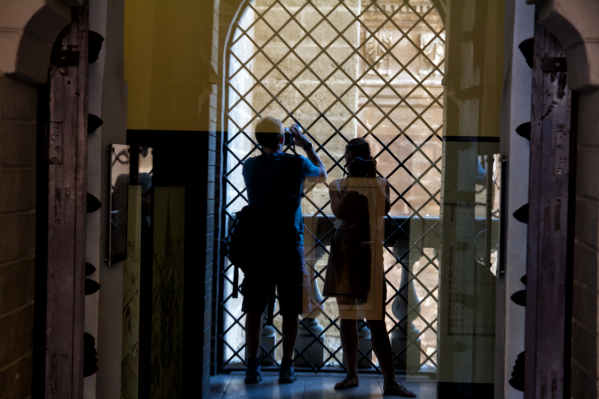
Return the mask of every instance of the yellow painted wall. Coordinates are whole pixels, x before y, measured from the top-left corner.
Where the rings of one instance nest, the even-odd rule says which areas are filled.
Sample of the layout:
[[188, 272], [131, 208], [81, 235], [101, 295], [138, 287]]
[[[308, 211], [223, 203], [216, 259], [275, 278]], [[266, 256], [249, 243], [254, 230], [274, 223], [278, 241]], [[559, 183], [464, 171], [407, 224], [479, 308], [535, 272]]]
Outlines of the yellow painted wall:
[[207, 130], [207, 121], [200, 117], [200, 108], [206, 96], [202, 94], [208, 83], [212, 45], [213, 0], [125, 0], [125, 77], [128, 83], [128, 129], [175, 130]]
[[[448, 40], [446, 49], [445, 100], [444, 112], [445, 116], [443, 135], [447, 137], [467, 136], [472, 137], [500, 137], [500, 117], [503, 88], [503, 55], [505, 2], [501, 0], [486, 0], [486, 14], [483, 14], [473, 1], [466, 0], [452, 0], [448, 10], [456, 15], [470, 8], [476, 13], [476, 18], [484, 19], [485, 23], [469, 25], [463, 21], [451, 27], [451, 19], [447, 23]], [[472, 53], [484, 54], [482, 64], [475, 65]], [[468, 37], [477, 38], [483, 37], [485, 41], [468, 39]]]

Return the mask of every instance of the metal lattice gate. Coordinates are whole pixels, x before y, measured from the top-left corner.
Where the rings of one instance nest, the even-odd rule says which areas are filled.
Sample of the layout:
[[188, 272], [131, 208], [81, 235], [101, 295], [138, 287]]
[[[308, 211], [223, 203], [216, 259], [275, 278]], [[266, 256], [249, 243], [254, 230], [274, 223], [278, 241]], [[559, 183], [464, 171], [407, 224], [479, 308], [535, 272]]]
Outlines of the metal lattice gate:
[[[340, 163], [346, 142], [355, 137], [368, 138], [378, 163], [378, 173], [390, 181], [392, 206], [385, 223], [385, 280], [387, 285], [386, 320], [398, 369], [414, 372], [434, 372], [436, 368], [436, 345], [438, 266], [437, 250], [440, 201], [443, 103], [444, 44], [445, 38], [443, 23], [430, 0], [342, 0], [336, 1], [256, 0], [244, 2], [232, 29], [226, 48], [225, 128], [228, 132], [224, 142], [224, 173], [222, 177], [223, 231], [227, 232], [236, 212], [247, 204], [246, 190], [241, 171], [244, 160], [261, 153], [252, 133], [254, 125], [261, 116], [275, 116], [288, 126], [295, 117], [307, 131], [331, 178], [342, 178], [345, 169]], [[327, 184], [307, 188], [302, 206], [304, 216], [307, 266], [312, 272], [313, 301], [321, 310], [301, 320], [300, 333], [295, 358], [297, 363], [312, 371], [343, 369], [337, 314], [330, 301], [319, 294], [323, 284], [334, 218], [330, 209]], [[224, 256], [220, 282], [219, 368], [236, 369], [245, 367], [245, 316], [241, 311], [241, 297], [233, 298], [233, 267]], [[264, 364], [276, 367], [280, 358], [281, 335], [280, 318], [277, 311], [273, 329], [265, 328], [262, 341], [262, 359]], [[370, 348], [361, 345], [361, 366], [366, 370], [379, 370]], [[314, 361], [313, 351], [323, 352], [322, 361]], [[368, 333], [364, 324], [360, 331], [360, 339], [367, 339]]]

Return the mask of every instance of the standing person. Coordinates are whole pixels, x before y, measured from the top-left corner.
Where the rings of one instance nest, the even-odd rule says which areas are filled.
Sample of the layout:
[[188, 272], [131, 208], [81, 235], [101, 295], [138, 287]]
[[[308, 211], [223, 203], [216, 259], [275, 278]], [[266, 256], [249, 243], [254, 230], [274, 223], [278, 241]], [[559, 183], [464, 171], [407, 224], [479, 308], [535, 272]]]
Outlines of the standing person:
[[258, 356], [265, 307], [274, 300], [274, 289], [276, 286], [283, 322], [283, 354], [279, 383], [293, 383], [297, 378], [292, 366], [292, 359], [298, 331], [299, 314], [310, 312], [309, 296], [310, 282], [304, 262], [303, 233], [303, 220], [300, 206], [304, 182], [318, 183], [326, 181], [327, 175], [325, 168], [309, 141], [295, 125], [291, 129], [295, 145], [304, 149], [307, 157], [283, 153], [285, 139], [283, 125], [277, 118], [265, 117], [259, 121], [255, 128], [256, 138], [262, 149], [263, 155], [247, 159], [243, 165], [243, 174], [248, 192], [249, 206], [254, 214], [260, 215], [261, 226], [255, 227], [261, 232], [264, 246], [256, 249], [253, 255], [259, 257], [260, 273], [247, 273], [240, 288], [243, 295], [242, 311], [247, 312], [245, 325], [248, 360], [245, 383], [259, 383], [262, 377]]
[[[383, 305], [381, 320], [365, 320], [371, 331], [371, 343], [380, 365], [384, 380], [384, 394], [407, 397], [417, 396], [395, 380], [395, 371], [392, 350], [384, 319], [385, 289], [380, 293], [370, 291], [370, 268], [375, 266], [375, 273], [383, 273], [382, 244], [382, 218], [390, 210], [389, 193], [389, 184], [386, 179], [376, 177], [376, 162], [372, 159], [370, 147], [367, 141], [362, 138], [357, 138], [348, 142], [344, 156], [349, 176], [343, 179], [334, 180], [329, 186], [329, 191], [332, 211], [337, 220], [335, 224], [336, 229], [331, 246], [323, 295], [336, 297], [340, 310], [349, 306], [354, 309], [358, 309], [375, 295], [383, 295], [378, 299]], [[335, 389], [341, 390], [360, 386], [357, 372], [359, 339], [357, 325], [359, 310], [355, 312], [355, 318], [340, 318], [340, 334], [344, 355], [344, 362], [348, 371], [346, 378], [335, 385]], [[384, 196], [384, 212], [373, 203], [376, 196]], [[363, 245], [374, 247], [375, 256], [371, 257], [371, 252], [367, 249], [364, 253]]]

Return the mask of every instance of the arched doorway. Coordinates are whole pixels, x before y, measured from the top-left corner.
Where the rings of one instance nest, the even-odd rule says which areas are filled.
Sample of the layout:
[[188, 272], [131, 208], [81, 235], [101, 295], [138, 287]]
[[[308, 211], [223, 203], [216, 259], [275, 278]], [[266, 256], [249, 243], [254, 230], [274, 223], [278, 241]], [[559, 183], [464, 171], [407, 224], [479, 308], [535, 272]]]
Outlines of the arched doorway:
[[[61, 76], [68, 83], [53, 92], [53, 110], [69, 108], [68, 117], [41, 119], [44, 106], [49, 110], [49, 98], [40, 87], [47, 80], [52, 48], [55, 42], [67, 36], [72, 49], [87, 35], [87, 22], [79, 19], [81, 9], [60, 2], [48, 4], [24, 1], [3, 5], [0, 81], [0, 185], [4, 188], [0, 203], [0, 282], [2, 294], [0, 316], [3, 320], [2, 348], [3, 354], [0, 364], [3, 396], [11, 398], [63, 394], [81, 397], [83, 393], [82, 359], [83, 339], [83, 278], [74, 264], [81, 260], [85, 249], [69, 233], [74, 227], [84, 231], [86, 225], [81, 223], [81, 194], [85, 195], [80, 182], [73, 184], [73, 171], [87, 159], [87, 153], [73, 151], [73, 140], [86, 126], [78, 124], [78, 107], [87, 101], [86, 91], [87, 77], [76, 73], [86, 68], [86, 63], [74, 50]], [[48, 178], [48, 169], [53, 157], [44, 141], [51, 129], [49, 119], [62, 130], [55, 137], [60, 144], [52, 147], [62, 153], [55, 160], [53, 173], [64, 173], [68, 194], [62, 184]], [[66, 203], [68, 198], [69, 206], [55, 205], [53, 231], [62, 217], [62, 232], [50, 237], [48, 225], [48, 203], [54, 201]], [[69, 238], [61, 243], [59, 257], [47, 242], [64, 238]], [[63, 29], [72, 22], [76, 28], [65, 35]], [[86, 171], [79, 167], [79, 179], [86, 177]], [[68, 85], [75, 88], [71, 97], [67, 89]], [[70, 5], [82, 5], [84, 1], [73, 1]], [[49, 200], [47, 193], [50, 186], [53, 197]]]
[[[233, 23], [225, 49], [224, 128], [229, 134], [224, 141], [223, 210], [225, 225], [231, 222], [235, 212], [247, 203], [241, 169], [244, 160], [259, 153], [253, 134], [253, 125], [262, 116], [275, 116], [288, 126], [295, 119], [307, 129], [332, 179], [344, 175], [340, 162], [346, 142], [355, 137], [366, 137], [373, 148], [380, 174], [390, 181], [392, 207], [387, 219], [385, 264], [387, 291], [387, 326], [392, 338], [397, 368], [432, 375], [436, 374], [438, 261], [438, 233], [440, 210], [443, 92], [445, 28], [437, 10], [429, 0], [376, 2], [347, 1], [328, 3], [269, 1], [244, 2]], [[305, 340], [299, 337], [300, 367], [314, 371], [342, 368], [336, 309], [317, 292], [322, 288], [333, 226], [326, 185], [320, 185], [306, 192], [302, 207], [305, 225], [306, 259], [313, 272], [313, 302], [322, 309], [303, 320]], [[241, 298], [233, 298], [233, 269], [225, 257], [221, 285], [221, 333], [219, 369], [244, 368], [244, 337]], [[268, 365], [280, 360], [280, 321], [276, 317], [274, 329], [263, 333], [263, 344], [271, 350], [262, 360]], [[365, 370], [378, 371], [377, 363], [368, 345], [368, 330], [364, 327], [360, 332], [364, 343], [361, 364]]]

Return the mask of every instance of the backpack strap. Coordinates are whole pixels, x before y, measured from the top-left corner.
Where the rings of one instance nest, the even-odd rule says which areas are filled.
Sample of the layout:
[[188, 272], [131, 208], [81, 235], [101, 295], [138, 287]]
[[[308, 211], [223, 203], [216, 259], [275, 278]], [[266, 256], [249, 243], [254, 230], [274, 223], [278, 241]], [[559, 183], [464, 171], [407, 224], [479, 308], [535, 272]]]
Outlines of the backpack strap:
[[[239, 268], [237, 264], [233, 264], [234, 268], [233, 288], [232, 297], [234, 298], [238, 298], [239, 288]], [[229, 236], [227, 239], [223, 239], [223, 243], [225, 246], [225, 251], [228, 251], [229, 249], [230, 242], [231, 238]], [[240, 221], [236, 218], [233, 224], [231, 231], [235, 231], [234, 230], [239, 222]], [[237, 217], [239, 217], [238, 214]]]

